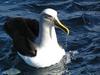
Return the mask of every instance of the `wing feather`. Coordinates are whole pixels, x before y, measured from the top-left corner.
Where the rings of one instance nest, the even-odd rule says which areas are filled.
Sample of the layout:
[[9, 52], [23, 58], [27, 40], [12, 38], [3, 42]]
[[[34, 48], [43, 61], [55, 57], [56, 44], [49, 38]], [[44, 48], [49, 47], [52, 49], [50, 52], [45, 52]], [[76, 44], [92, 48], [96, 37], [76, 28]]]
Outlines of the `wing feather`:
[[33, 43], [36, 38], [37, 36], [38, 38], [39, 29], [39, 25], [38, 21], [34, 19], [35, 20], [29, 19], [18, 17], [15, 18], [9, 18], [5, 24], [4, 23], [4, 28], [6, 32], [13, 40], [13, 46], [15, 50], [24, 55], [29, 56], [36, 56], [36, 54], [37, 50], [35, 48], [33, 44], [31, 48], [31, 44], [30, 46], [31, 43], [29, 41], [30, 39]]

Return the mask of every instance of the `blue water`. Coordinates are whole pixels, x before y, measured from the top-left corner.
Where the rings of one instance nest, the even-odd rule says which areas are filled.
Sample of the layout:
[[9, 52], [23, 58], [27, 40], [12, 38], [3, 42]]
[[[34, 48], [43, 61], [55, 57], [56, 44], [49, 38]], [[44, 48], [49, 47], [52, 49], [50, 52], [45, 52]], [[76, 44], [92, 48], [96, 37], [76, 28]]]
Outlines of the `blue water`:
[[[12, 42], [10, 37], [4, 32], [3, 27], [4, 24], [8, 16], [13, 17], [19, 16], [21, 17], [35, 19], [39, 20], [39, 13], [44, 9], [49, 7], [52, 8], [56, 9], [59, 13], [58, 15], [60, 19], [63, 23], [69, 27], [70, 31], [70, 35], [68, 36], [60, 30], [58, 29], [56, 29], [59, 43], [65, 48], [66, 52], [71, 51], [76, 51], [79, 53], [74, 56], [72, 56], [71, 63], [70, 63], [67, 65], [70, 75], [100, 75], [100, 0], [0, 0], [0, 75], [2, 71], [9, 68], [13, 66], [16, 66], [16, 63], [14, 63], [14, 59], [15, 59], [17, 55], [15, 54], [14, 53], [13, 57], [8, 55], [11, 53]], [[19, 67], [26, 67], [24, 66], [19, 66], [17, 65]], [[30, 75], [28, 74], [24, 74], [25, 75]], [[66, 72], [65, 75], [67, 75]], [[22, 74], [20, 74], [20, 75], [24, 75]]]

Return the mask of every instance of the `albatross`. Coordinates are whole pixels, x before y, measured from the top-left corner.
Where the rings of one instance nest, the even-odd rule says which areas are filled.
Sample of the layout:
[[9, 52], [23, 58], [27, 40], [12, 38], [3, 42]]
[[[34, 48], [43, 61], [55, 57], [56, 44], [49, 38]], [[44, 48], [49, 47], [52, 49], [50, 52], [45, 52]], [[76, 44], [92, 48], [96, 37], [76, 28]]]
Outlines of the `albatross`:
[[49, 67], [50, 66], [60, 62], [60, 61], [63, 57], [66, 54], [64, 49], [58, 44], [57, 37], [55, 29], [56, 27], [62, 30], [68, 34], [69, 34], [69, 30], [66, 26], [61, 23], [57, 16], [57, 11], [53, 9], [49, 8], [45, 9], [40, 13], [40, 20], [38, 21], [34, 19], [33, 20], [31, 19], [27, 19], [19, 17], [14, 18], [10, 18], [5, 24], [4, 27], [7, 34], [11, 37], [13, 41], [13, 45], [14, 49], [18, 54], [28, 65], [39, 68]]

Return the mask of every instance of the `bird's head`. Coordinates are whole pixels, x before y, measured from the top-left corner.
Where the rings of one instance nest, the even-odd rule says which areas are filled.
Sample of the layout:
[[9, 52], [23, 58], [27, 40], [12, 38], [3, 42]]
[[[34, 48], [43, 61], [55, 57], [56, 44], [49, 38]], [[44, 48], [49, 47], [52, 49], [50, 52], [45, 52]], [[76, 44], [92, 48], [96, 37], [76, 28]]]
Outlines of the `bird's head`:
[[53, 24], [54, 26], [59, 28], [65, 32], [67, 32], [67, 34], [69, 34], [69, 30], [66, 26], [62, 24], [58, 18], [57, 13], [57, 11], [53, 9], [49, 8], [46, 9], [42, 11], [44, 12], [41, 13], [43, 18], [47, 21], [55, 24]]

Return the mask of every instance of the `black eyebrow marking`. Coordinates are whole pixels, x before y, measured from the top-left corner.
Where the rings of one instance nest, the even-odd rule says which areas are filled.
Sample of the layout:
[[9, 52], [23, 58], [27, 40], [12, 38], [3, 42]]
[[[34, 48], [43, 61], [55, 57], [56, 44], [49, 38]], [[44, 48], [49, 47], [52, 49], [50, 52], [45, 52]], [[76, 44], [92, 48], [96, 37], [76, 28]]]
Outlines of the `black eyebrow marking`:
[[51, 15], [47, 14], [42, 14], [46, 17], [53, 17]]

